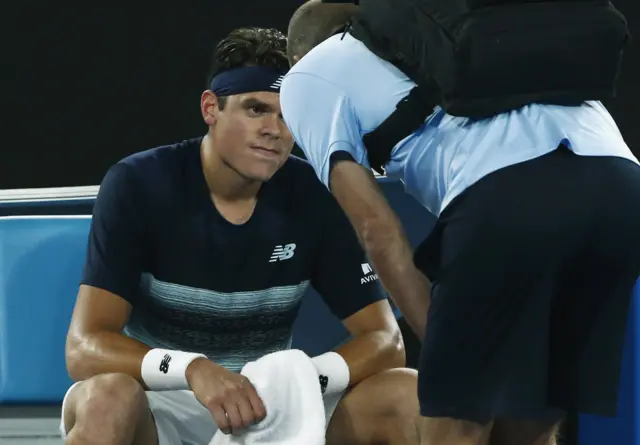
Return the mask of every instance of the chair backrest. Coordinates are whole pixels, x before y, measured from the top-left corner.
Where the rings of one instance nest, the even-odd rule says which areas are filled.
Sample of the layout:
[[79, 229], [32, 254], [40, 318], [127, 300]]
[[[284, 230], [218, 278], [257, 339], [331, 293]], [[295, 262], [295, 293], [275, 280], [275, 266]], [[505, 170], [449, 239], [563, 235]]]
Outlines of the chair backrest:
[[64, 356], [65, 339], [79, 283], [85, 255], [90, 218], [85, 216], [0, 217], [0, 404], [58, 403], [71, 382], [66, 371]]
[[578, 441], [580, 445], [601, 445], [605, 444], [628, 445], [640, 445], [640, 386], [638, 382], [640, 375], [640, 323], [640, 279], [636, 285], [628, 318], [626, 339], [619, 390], [618, 415], [613, 418], [607, 418], [589, 415], [579, 415], [578, 432]]
[[[64, 345], [84, 261], [91, 216], [40, 216], [12, 216], [0, 217], [0, 404], [47, 404], [60, 402], [71, 381], [67, 375], [64, 357]], [[333, 317], [317, 293], [311, 289], [305, 299], [294, 328], [294, 346], [313, 356], [326, 351], [347, 340], [348, 334], [340, 322]], [[407, 227], [411, 241], [415, 244], [425, 237], [433, 224], [433, 218], [411, 198], [404, 194], [398, 183], [382, 182], [385, 193]]]

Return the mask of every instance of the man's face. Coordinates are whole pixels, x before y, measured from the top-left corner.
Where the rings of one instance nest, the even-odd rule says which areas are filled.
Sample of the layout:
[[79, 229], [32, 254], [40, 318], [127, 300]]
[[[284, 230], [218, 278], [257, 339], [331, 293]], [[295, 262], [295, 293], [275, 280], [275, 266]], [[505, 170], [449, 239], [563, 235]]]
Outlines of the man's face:
[[207, 92], [203, 97], [203, 111], [206, 122], [213, 128], [211, 133], [216, 151], [222, 160], [244, 178], [252, 180], [267, 181], [281, 167], [288, 157], [293, 147], [293, 138], [282, 118], [278, 93], [268, 92], [258, 92], [228, 96], [225, 105], [221, 111], [214, 94], [212, 92], [207, 99]]

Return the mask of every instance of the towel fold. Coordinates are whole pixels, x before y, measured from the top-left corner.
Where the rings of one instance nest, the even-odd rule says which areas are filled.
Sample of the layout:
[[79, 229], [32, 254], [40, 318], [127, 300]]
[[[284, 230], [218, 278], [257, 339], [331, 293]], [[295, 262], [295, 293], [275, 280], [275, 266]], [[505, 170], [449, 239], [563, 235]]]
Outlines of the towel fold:
[[325, 410], [316, 368], [309, 357], [301, 350], [286, 350], [267, 355], [244, 366], [241, 373], [251, 381], [264, 403], [267, 414], [263, 421], [235, 435], [226, 435], [218, 430], [209, 445], [325, 445]]

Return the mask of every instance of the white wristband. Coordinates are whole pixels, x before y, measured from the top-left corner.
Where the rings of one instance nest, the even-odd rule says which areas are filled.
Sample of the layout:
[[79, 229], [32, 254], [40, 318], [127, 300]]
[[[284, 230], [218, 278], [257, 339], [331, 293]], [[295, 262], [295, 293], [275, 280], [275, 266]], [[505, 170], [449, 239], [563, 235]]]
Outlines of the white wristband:
[[344, 392], [349, 385], [350, 377], [350, 371], [348, 365], [341, 355], [335, 352], [328, 352], [311, 359], [317, 369], [322, 393], [324, 396]]
[[149, 390], [156, 391], [179, 390], [189, 390], [189, 385], [186, 378], [186, 369], [196, 358], [207, 358], [202, 354], [185, 352], [173, 350], [159, 349], [151, 349], [145, 356], [142, 362], [141, 371], [142, 379]]

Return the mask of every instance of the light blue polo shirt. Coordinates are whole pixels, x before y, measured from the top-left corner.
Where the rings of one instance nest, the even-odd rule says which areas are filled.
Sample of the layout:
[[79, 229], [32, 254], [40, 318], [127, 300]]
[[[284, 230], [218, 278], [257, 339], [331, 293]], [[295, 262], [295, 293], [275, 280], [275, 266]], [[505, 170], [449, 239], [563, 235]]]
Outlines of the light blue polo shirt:
[[[536, 104], [480, 121], [448, 115], [438, 107], [421, 128], [394, 147], [390, 161], [385, 167], [386, 176], [403, 181], [406, 191], [437, 216], [457, 195], [485, 176], [499, 169], [547, 154], [563, 143], [577, 155], [621, 157], [639, 163], [623, 139], [613, 119], [600, 102], [588, 102], [578, 107], [570, 107]], [[393, 111], [398, 103], [416, 85], [394, 66], [373, 54], [358, 40], [347, 34], [332, 37], [315, 48], [299, 61], [284, 78], [280, 94], [283, 116], [294, 137], [323, 183], [328, 186], [330, 155], [338, 151], [349, 152], [359, 164], [369, 167], [362, 137], [380, 125]]]

